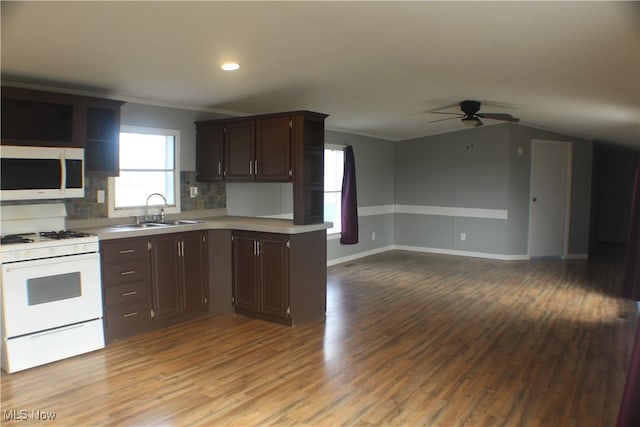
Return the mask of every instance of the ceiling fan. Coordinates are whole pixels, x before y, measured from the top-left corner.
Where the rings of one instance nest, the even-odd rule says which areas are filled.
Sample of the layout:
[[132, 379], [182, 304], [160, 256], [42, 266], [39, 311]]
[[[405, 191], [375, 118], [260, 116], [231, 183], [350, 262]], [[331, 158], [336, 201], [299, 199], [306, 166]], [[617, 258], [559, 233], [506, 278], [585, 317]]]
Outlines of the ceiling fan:
[[453, 117], [431, 121], [428, 123], [431, 123], [460, 118], [463, 124], [472, 127], [482, 126], [483, 123], [480, 118], [512, 122], [519, 122], [521, 119], [513, 117], [511, 114], [499, 113], [483, 113], [479, 112], [481, 104], [480, 102], [471, 100], [466, 100], [459, 103], [461, 113], [454, 113], [438, 111], [429, 111], [432, 113], [454, 115], [457, 117]]

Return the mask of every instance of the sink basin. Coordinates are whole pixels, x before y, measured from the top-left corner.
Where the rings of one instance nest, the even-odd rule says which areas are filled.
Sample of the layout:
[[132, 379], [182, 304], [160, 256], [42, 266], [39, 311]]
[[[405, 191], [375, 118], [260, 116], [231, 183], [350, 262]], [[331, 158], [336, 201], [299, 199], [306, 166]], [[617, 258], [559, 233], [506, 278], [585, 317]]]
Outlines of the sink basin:
[[163, 222], [157, 224], [170, 225], [187, 225], [203, 223], [205, 221], [195, 220], [189, 220], [184, 219], [180, 220], [167, 220]]
[[125, 224], [113, 225], [110, 227], [119, 228], [145, 228], [160, 227], [164, 227], [169, 225], [171, 224], [163, 223], [138, 223], [136, 224]]
[[112, 227], [117, 228], [145, 228], [162, 227], [184, 225], [189, 225], [202, 223], [205, 221], [195, 220], [188, 220], [184, 219], [182, 220], [167, 220], [163, 222], [146, 222], [135, 224], [126, 224], [112, 225]]

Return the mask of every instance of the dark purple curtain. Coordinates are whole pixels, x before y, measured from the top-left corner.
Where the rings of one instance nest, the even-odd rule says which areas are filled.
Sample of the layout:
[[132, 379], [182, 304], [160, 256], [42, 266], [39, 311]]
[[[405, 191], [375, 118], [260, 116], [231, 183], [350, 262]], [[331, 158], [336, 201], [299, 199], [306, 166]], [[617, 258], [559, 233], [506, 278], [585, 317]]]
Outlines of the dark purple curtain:
[[622, 296], [635, 300], [640, 300], [640, 155], [636, 155], [636, 162], [632, 200], [632, 205], [629, 229], [629, 234], [627, 239], [625, 268], [623, 276], [622, 291]]
[[640, 319], [639, 317], [636, 328], [635, 341], [633, 349], [625, 387], [617, 421], [617, 427], [636, 427], [640, 426]]
[[[632, 200], [631, 216], [626, 251], [626, 259], [623, 277], [623, 284], [622, 295], [633, 300], [640, 300], [640, 155], [637, 154]], [[640, 317], [636, 326], [635, 340], [627, 375], [626, 382], [617, 422], [617, 427], [640, 427]]]
[[341, 203], [342, 215], [341, 222], [342, 228], [340, 244], [358, 244], [358, 219], [357, 206], [356, 179], [355, 160], [352, 146], [346, 146], [344, 152], [344, 170], [342, 186], [342, 196]]

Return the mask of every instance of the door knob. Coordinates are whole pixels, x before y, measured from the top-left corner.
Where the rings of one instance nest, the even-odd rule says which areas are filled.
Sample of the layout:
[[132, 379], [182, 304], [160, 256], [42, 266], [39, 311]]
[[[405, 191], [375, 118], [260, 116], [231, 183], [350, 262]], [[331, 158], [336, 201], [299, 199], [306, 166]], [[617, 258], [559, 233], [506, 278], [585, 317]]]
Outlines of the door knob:
[[537, 201], [537, 197], [533, 197], [532, 201], [535, 202]]

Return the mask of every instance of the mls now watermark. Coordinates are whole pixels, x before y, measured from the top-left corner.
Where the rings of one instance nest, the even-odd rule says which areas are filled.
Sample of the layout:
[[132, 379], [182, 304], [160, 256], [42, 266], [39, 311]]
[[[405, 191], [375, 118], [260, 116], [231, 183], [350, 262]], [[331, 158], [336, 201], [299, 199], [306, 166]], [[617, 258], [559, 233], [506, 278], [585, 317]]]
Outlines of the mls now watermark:
[[9, 410], [3, 410], [3, 421], [25, 421], [29, 420], [42, 421], [52, 421], [56, 419], [56, 412], [52, 411], [46, 411], [38, 409], [34, 410], [24, 410], [13, 409]]

